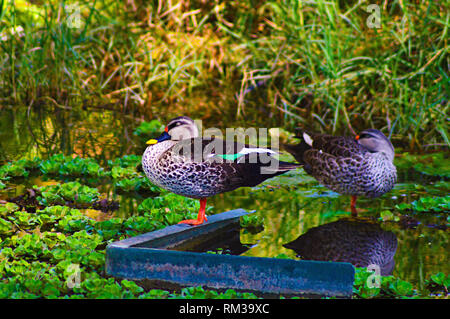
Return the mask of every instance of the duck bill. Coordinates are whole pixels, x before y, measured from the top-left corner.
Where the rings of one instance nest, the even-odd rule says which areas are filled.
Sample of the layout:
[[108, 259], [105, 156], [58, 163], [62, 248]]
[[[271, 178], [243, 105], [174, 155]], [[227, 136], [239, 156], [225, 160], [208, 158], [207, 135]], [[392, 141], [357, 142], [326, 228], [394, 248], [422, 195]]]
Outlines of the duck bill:
[[151, 139], [146, 142], [146, 144], [152, 145], [166, 140], [170, 140], [171, 136], [166, 132], [164, 132], [156, 139]]

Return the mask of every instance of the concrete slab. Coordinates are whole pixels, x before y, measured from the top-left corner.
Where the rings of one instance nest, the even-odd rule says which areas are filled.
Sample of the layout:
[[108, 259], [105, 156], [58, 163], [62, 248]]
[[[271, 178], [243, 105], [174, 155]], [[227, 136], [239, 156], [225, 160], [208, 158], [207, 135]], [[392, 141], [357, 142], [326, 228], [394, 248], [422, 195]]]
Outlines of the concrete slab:
[[239, 224], [239, 217], [250, 213], [240, 209], [208, 216], [208, 222], [198, 226], [180, 225], [173, 225], [160, 230], [112, 243], [106, 249], [106, 273], [112, 276], [134, 280], [146, 280], [162, 282], [184, 286], [203, 286], [216, 289], [231, 289], [250, 291], [261, 294], [311, 295], [326, 296], [348, 297], [352, 296], [355, 268], [349, 263], [312, 261], [214, 254], [172, 250], [178, 247], [189, 247], [189, 243], [197, 241], [197, 245], [205, 241], [214, 242], [216, 236], [224, 235], [231, 238], [229, 234], [230, 229]]

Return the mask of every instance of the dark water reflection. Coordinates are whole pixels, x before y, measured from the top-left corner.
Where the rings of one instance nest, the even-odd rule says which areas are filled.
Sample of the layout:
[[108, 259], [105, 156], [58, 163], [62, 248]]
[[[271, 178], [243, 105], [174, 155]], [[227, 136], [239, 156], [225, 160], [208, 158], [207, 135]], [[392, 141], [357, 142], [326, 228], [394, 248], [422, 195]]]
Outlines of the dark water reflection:
[[397, 238], [393, 232], [383, 230], [378, 223], [368, 219], [354, 218], [343, 218], [336, 221], [318, 226], [310, 229], [293, 241], [282, 246], [294, 250], [302, 259], [311, 260], [343, 262], [347, 262], [351, 263], [356, 267], [378, 267], [378, 273], [384, 276], [392, 274], [395, 264], [394, 257], [397, 247]]
[[[208, 203], [214, 207], [214, 213], [239, 208], [253, 210], [264, 219], [264, 230], [256, 234], [241, 232], [240, 239], [243, 244], [248, 244], [243, 251], [243, 255], [272, 257], [283, 254], [295, 259], [299, 253], [303, 258], [314, 259], [312, 252], [326, 254], [318, 249], [310, 249], [319, 242], [329, 242], [328, 247], [338, 247], [342, 236], [364, 236], [359, 227], [336, 229], [335, 222], [349, 216], [349, 198], [332, 192], [321, 186], [313, 179], [305, 174], [302, 169], [272, 179], [257, 187], [250, 189], [240, 189], [213, 197]], [[30, 158], [36, 156], [43, 158], [62, 152], [66, 155], [76, 154], [82, 157], [92, 157], [105, 167], [108, 160], [128, 154], [141, 154], [145, 148], [142, 139], [132, 133], [142, 120], [107, 110], [53, 110], [37, 109], [27, 113], [27, 108], [0, 109], [0, 164], [26, 156]], [[394, 221], [378, 222], [373, 240], [366, 238], [366, 243], [372, 243], [374, 247], [371, 252], [367, 247], [358, 254], [358, 247], [348, 248], [359, 259], [369, 259], [369, 254], [384, 256], [385, 260], [393, 259], [392, 263], [386, 262], [386, 269], [395, 264], [393, 275], [423, 287], [425, 279], [438, 272], [449, 273], [449, 244], [446, 214], [429, 214], [425, 213]], [[375, 200], [361, 198], [357, 201], [361, 217], [377, 220], [381, 212], [388, 210], [395, 212], [395, 204], [409, 203], [423, 196], [447, 196], [448, 186], [437, 181], [420, 181], [401, 171], [401, 178], [393, 191]], [[96, 185], [105, 197], [120, 201], [120, 210], [114, 214], [125, 217], [137, 213], [137, 207], [144, 197], [138, 194], [117, 195], [112, 185], [86, 180], [86, 184]], [[0, 192], [0, 198], [21, 195], [27, 187], [52, 182], [37, 175], [14, 187]], [[392, 244], [383, 255], [380, 246], [383, 240]], [[418, 188], [414, 185], [426, 183], [427, 188]], [[433, 227], [437, 225], [444, 225], [443, 229]], [[334, 235], [327, 234], [334, 227]], [[396, 237], [397, 249], [393, 249]], [[313, 237], [314, 232], [320, 241]], [[296, 241], [299, 245], [290, 244]]]

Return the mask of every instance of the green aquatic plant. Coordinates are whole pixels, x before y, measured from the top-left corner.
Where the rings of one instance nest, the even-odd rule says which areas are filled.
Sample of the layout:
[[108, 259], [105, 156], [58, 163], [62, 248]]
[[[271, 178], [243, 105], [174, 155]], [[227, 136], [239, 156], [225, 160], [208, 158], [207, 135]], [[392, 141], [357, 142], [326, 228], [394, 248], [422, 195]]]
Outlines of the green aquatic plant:
[[450, 290], [450, 275], [445, 275], [444, 273], [440, 272], [438, 273], [433, 275], [428, 279], [425, 282], [427, 289], [428, 289], [434, 293], [438, 293], [441, 292], [445, 295], [448, 295]]
[[77, 204], [91, 204], [98, 200], [100, 196], [98, 189], [83, 185], [78, 182], [67, 182], [69, 183], [51, 185], [39, 187], [36, 187], [40, 193], [37, 197], [38, 202], [42, 205], [48, 206], [49, 205], [64, 204], [67, 200]]
[[275, 256], [274, 257], [274, 258], [281, 259], [291, 259], [293, 258], [284, 253], [280, 253], [282, 254], [279, 254]]
[[25, 177], [29, 176], [30, 172], [38, 168], [40, 162], [40, 158], [34, 157], [36, 158], [30, 159], [23, 158], [16, 161], [5, 164], [0, 167], [0, 180], [6, 180], [10, 178], [21, 177]]
[[[240, 293], [230, 290], [220, 293], [199, 287], [185, 288], [180, 293], [155, 289], [147, 290], [132, 281], [112, 278], [106, 278], [102, 275], [105, 267], [105, 247], [110, 242], [164, 227], [166, 224], [152, 220], [152, 215], [165, 201], [161, 199], [153, 205], [153, 211], [126, 218], [113, 218], [99, 222], [88, 217], [79, 210], [64, 206], [51, 206], [36, 210], [35, 214], [28, 214], [13, 203], [0, 203], [0, 298], [164, 298], [254, 298], [254, 294]], [[183, 203], [177, 203], [171, 208], [181, 210]]]
[[117, 181], [114, 185], [116, 189], [122, 192], [129, 192], [136, 191], [139, 189], [140, 183], [140, 179], [124, 179]]
[[383, 221], [399, 221], [400, 219], [400, 217], [395, 215], [390, 211], [389, 210], [385, 210], [380, 212], [380, 219]]
[[90, 158], [84, 158], [76, 157], [71, 160], [65, 163], [60, 167], [59, 174], [63, 175], [80, 176], [80, 175], [98, 177], [104, 176], [104, 170], [94, 159]]
[[150, 122], [146, 122], [146, 121], [142, 122], [134, 131], [133, 134], [139, 136], [145, 137], [145, 138], [158, 135], [164, 130], [164, 126], [160, 121], [156, 120], [151, 120]]
[[0, 176], [4, 179], [8, 177], [26, 177], [30, 174], [29, 173], [23, 166], [17, 165], [10, 163], [3, 165], [0, 169]]
[[111, 176], [114, 180], [115, 179], [132, 178], [137, 176], [138, 175], [134, 167], [128, 167], [130, 166], [125, 167], [117, 166], [113, 166], [111, 170]]
[[209, 250], [205, 252], [209, 254], [222, 255], [231, 255], [231, 252], [227, 249], [225, 249], [220, 247], [214, 250]]
[[8, 202], [1, 205], [0, 206], [0, 242], [2, 236], [5, 236], [13, 232], [14, 232], [14, 219], [10, 220], [12, 219], [8, 216], [15, 212], [19, 210], [19, 208], [17, 205], [13, 203]]
[[224, 292], [218, 292], [213, 290], [209, 290], [199, 286], [196, 287], [189, 287], [183, 288], [179, 294], [171, 294], [167, 297], [178, 299], [234, 299], [238, 298], [251, 299], [255, 299], [258, 297], [252, 293], [245, 293], [237, 292], [233, 289], [228, 289]]
[[402, 211], [406, 210], [410, 210], [414, 212], [450, 212], [450, 196], [446, 196], [442, 197], [423, 197], [410, 203], [404, 203], [396, 205], [395, 208]]
[[19, 206], [16, 205], [16, 204], [9, 202], [3, 203], [5, 204], [0, 205], [0, 216], [5, 216], [8, 214], [16, 211], [19, 210]]
[[113, 160], [108, 160], [108, 164], [111, 168], [115, 166], [124, 167], [122, 168], [131, 167], [135, 167], [139, 164], [141, 163], [141, 158], [143, 158], [139, 155], [130, 154], [132, 155], [124, 155], [123, 157], [117, 158]]
[[45, 174], [55, 174], [53, 175], [59, 174], [59, 171], [62, 165], [67, 162], [71, 160], [63, 154], [55, 154], [46, 160], [42, 161], [38, 166], [42, 173]]
[[112, 161], [108, 161], [108, 164], [111, 168], [110, 176], [112, 177], [115, 188], [117, 190], [120, 192], [136, 192], [147, 193], [145, 192], [155, 193], [160, 192], [160, 188], [150, 183], [147, 178], [143, 177], [137, 170], [136, 167], [140, 164], [141, 160], [141, 156], [133, 155], [127, 155]]
[[417, 292], [411, 283], [392, 276], [378, 276], [364, 268], [356, 268], [353, 291], [355, 296], [361, 298], [395, 298], [412, 297], [417, 296]]
[[5, 236], [7, 235], [13, 231], [13, 224], [9, 221], [5, 219], [0, 217], [0, 236]]
[[73, 158], [65, 156], [62, 154], [57, 154], [52, 156], [48, 159], [40, 163], [39, 167], [42, 173], [48, 175], [78, 176], [83, 176], [100, 177], [105, 176], [105, 171], [94, 159], [90, 158], [83, 158], [77, 157]]
[[263, 230], [264, 226], [264, 218], [257, 214], [248, 214], [250, 215], [245, 215], [240, 217], [240, 226], [246, 231], [252, 232], [253, 233], [257, 233]]
[[[118, 282], [113, 279], [102, 278], [98, 273], [102, 272], [105, 261], [104, 257], [105, 237], [102, 232], [106, 228], [112, 228], [103, 222], [97, 222], [87, 217], [78, 210], [63, 206], [54, 206], [39, 210], [34, 215], [34, 219], [29, 215], [23, 218], [24, 211], [18, 211], [18, 206], [11, 203], [7, 203], [0, 206], [2, 213], [1, 226], [3, 217], [10, 220], [6, 235], [2, 226], [0, 230], [0, 297], [5, 298], [52, 298], [64, 296], [71, 298], [79, 296], [88, 297], [99, 297], [99, 295], [118, 298], [122, 298], [126, 296], [135, 297], [143, 289], [129, 282]], [[70, 275], [69, 269], [75, 265], [79, 270], [82, 277], [78, 288], [71, 289], [66, 285]], [[115, 227], [115, 236], [118, 237], [120, 227]], [[121, 220], [118, 224], [123, 225], [125, 221]], [[11, 227], [12, 223], [21, 227]]]
[[127, 178], [119, 180], [114, 182], [114, 187], [115, 185], [116, 189], [122, 192], [129, 192], [154, 193], [158, 193], [162, 190], [160, 188], [152, 184], [148, 179], [141, 177], [135, 177], [133, 178], [127, 179]]
[[[174, 194], [173, 193], [163, 192], [160, 196], [145, 199], [138, 207], [138, 212], [144, 213], [145, 212], [150, 213], [152, 219], [167, 225], [175, 224], [185, 219], [194, 218], [197, 214], [199, 208], [199, 204], [197, 200], [192, 199]], [[211, 211], [212, 207], [208, 207], [206, 211]]]

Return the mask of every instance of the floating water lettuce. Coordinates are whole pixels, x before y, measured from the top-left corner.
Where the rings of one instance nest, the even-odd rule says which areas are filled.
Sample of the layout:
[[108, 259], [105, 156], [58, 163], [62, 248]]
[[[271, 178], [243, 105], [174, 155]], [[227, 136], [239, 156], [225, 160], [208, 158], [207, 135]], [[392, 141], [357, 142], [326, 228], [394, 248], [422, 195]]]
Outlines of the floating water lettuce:
[[245, 215], [240, 217], [240, 226], [246, 230], [252, 233], [257, 233], [263, 230], [264, 226], [264, 220], [260, 215], [256, 214], [248, 214], [250, 215]]
[[[140, 216], [132, 216], [126, 219], [114, 218], [103, 221], [96, 221], [86, 216], [79, 210], [64, 206], [51, 206], [39, 209], [33, 214], [22, 211], [13, 203], [2, 203], [0, 210], [0, 298], [179, 298], [192, 298], [201, 295], [207, 298], [248, 297], [252, 296], [229, 291], [223, 293], [211, 292], [200, 287], [182, 290], [181, 294], [158, 290], [145, 291], [133, 281], [102, 277], [105, 264], [105, 248], [108, 242], [166, 226], [151, 219], [151, 212], [145, 212]], [[161, 206], [166, 202], [163, 198], [154, 202], [153, 209], [165, 211]], [[171, 209], [182, 209], [183, 203], [174, 204]], [[75, 184], [69, 184], [76, 188], [81, 186]]]
[[123, 179], [118, 181], [114, 184], [116, 189], [122, 192], [129, 192], [136, 191], [138, 188], [140, 183], [140, 179]]
[[29, 173], [23, 166], [15, 164], [16, 163], [10, 163], [3, 165], [0, 169], [0, 174], [3, 178], [4, 179], [7, 177], [26, 177], [30, 174]]
[[98, 177], [104, 176], [104, 171], [102, 167], [94, 160], [90, 158], [85, 159], [77, 157], [70, 161], [63, 164], [58, 172], [62, 175], [71, 175], [75, 176], [80, 175]]
[[59, 174], [59, 171], [62, 165], [67, 162], [70, 161], [70, 158], [65, 156], [62, 154], [55, 154], [48, 159], [43, 161], [39, 164], [39, 168], [43, 174]]
[[[159, 222], [169, 225], [177, 223], [184, 219], [189, 219], [196, 218], [199, 207], [199, 202], [193, 199], [177, 195], [172, 193], [164, 192], [163, 194], [157, 197], [145, 199], [138, 207], [138, 212], [144, 213], [145, 212], [150, 213], [152, 219]], [[212, 207], [206, 207], [206, 212], [211, 211]]]
[[0, 179], [8, 179], [12, 177], [27, 177], [30, 173], [30, 171], [37, 169], [40, 162], [40, 158], [34, 157], [36, 158], [30, 159], [22, 158], [22, 159], [12, 162], [0, 166]]
[[133, 191], [145, 193], [147, 192], [152, 193], [157, 193], [161, 191], [161, 189], [151, 183], [150, 183], [148, 179], [144, 177], [133, 177], [135, 178], [127, 179], [122, 179], [114, 182], [116, 189], [122, 192], [131, 192]]
[[132, 167], [128, 167], [114, 166], [111, 170], [111, 177], [114, 179], [130, 178], [135, 177], [138, 175], [134, 168]]
[[393, 298], [402, 298], [406, 296], [410, 297], [417, 296], [417, 293], [414, 289], [412, 284], [408, 282], [392, 276], [379, 276], [375, 279], [375, 274], [365, 268], [356, 268], [355, 278], [353, 291], [356, 296], [362, 298], [384, 298], [388, 297]]
[[200, 286], [195, 287], [188, 287], [181, 289], [180, 294], [169, 294], [168, 296], [169, 298], [186, 299], [213, 299], [217, 298], [224, 299], [222, 298], [229, 299], [241, 298], [250, 299], [257, 299], [256, 295], [250, 293], [242, 292], [237, 292], [233, 289], [228, 289], [224, 292], [218, 292], [211, 290], [207, 290]]
[[108, 160], [108, 165], [111, 167], [117, 166], [122, 167], [136, 167], [139, 163], [140, 165], [142, 157], [139, 155], [130, 154], [132, 155], [125, 155], [121, 158], [117, 158], [113, 161], [114, 160]]
[[90, 158], [83, 158], [77, 157], [73, 158], [66, 156], [62, 154], [57, 154], [52, 156], [48, 160], [43, 161], [39, 164], [39, 168], [43, 174], [51, 175], [76, 176], [85, 176], [100, 177], [105, 175], [105, 171], [94, 159]]
[[13, 224], [9, 221], [3, 218], [0, 218], [0, 236], [5, 235], [13, 231]]
[[392, 212], [388, 210], [385, 210], [380, 212], [380, 219], [384, 221], [399, 221], [400, 219], [400, 217], [399, 216], [395, 216]]
[[448, 295], [450, 288], [450, 275], [445, 275], [444, 273], [440, 272], [439, 273], [432, 275], [429, 280], [426, 280], [426, 285], [428, 289], [434, 292], [442, 292], [446, 295]]
[[445, 196], [443, 197], [423, 197], [410, 203], [404, 203], [394, 206], [400, 210], [411, 210], [417, 212], [439, 212], [443, 211], [446, 212], [450, 212], [450, 196]]
[[15, 212], [15, 211], [19, 210], [19, 206], [16, 205], [16, 204], [9, 202], [5, 202], [7, 203], [1, 203], [0, 206], [0, 216], [5, 216], [9, 213]]
[[100, 195], [99, 191], [95, 188], [80, 184], [79, 182], [68, 182], [68, 183], [44, 186], [38, 188], [40, 194], [37, 198], [38, 202], [42, 205], [47, 205], [63, 204], [67, 201], [71, 201], [75, 203], [82, 204], [88, 204], [97, 201]]

